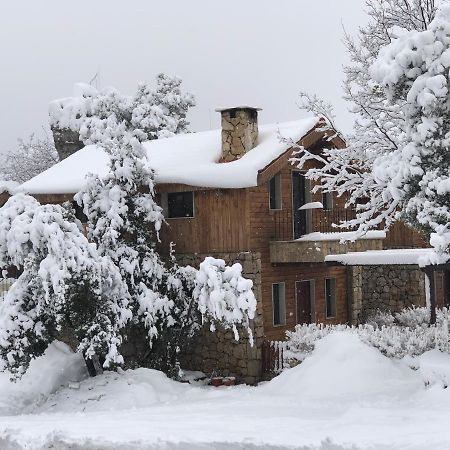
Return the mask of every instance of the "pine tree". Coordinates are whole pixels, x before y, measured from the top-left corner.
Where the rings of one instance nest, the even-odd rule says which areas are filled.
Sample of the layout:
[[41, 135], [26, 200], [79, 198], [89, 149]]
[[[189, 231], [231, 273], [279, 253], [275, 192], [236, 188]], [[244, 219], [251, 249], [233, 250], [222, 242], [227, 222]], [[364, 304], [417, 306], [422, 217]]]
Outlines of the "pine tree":
[[51, 205], [41, 205], [33, 198], [23, 194], [16, 194], [10, 198], [0, 210], [0, 267], [16, 266], [22, 272], [0, 304], [0, 354], [12, 374], [19, 376], [25, 372], [32, 358], [41, 355], [52, 341], [57, 338], [63, 326], [70, 326], [79, 342], [78, 350], [83, 353], [86, 359], [90, 359], [94, 354], [103, 355], [105, 367], [111, 367], [124, 361], [118, 350], [121, 342], [120, 330], [132, 316], [128, 303], [128, 293], [114, 264], [107, 258], [100, 256], [95, 247], [87, 241], [69, 206]]

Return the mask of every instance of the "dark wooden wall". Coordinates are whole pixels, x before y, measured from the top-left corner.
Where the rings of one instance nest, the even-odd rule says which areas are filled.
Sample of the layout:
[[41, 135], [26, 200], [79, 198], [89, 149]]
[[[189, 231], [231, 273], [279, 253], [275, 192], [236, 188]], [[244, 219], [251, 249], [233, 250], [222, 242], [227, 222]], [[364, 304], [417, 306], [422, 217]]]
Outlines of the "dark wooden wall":
[[194, 218], [182, 218], [166, 219], [167, 224], [163, 225], [161, 233], [161, 249], [167, 249], [171, 241], [177, 244], [175, 248], [176, 253], [213, 253], [247, 251], [249, 246], [249, 232], [247, 208], [247, 193], [245, 189], [214, 189], [210, 190], [194, 190]]
[[[249, 189], [249, 208], [250, 224], [249, 235], [250, 251], [261, 252], [262, 266], [262, 303], [265, 334], [267, 339], [276, 340], [284, 339], [286, 330], [293, 329], [296, 324], [296, 312], [295, 281], [315, 279], [315, 299], [316, 321], [323, 323], [347, 323], [347, 287], [346, 267], [330, 267], [324, 264], [294, 264], [274, 265], [270, 263], [269, 242], [276, 237], [279, 232], [278, 218], [281, 213], [290, 219], [284, 222], [284, 232], [286, 239], [292, 239], [292, 189], [291, 176], [293, 168], [289, 163], [281, 170], [282, 202], [282, 211], [269, 211], [269, 192], [267, 184]], [[286, 316], [286, 325], [273, 327], [272, 292], [272, 283], [285, 282]], [[336, 278], [336, 317], [332, 319], [326, 319], [324, 286], [326, 277]], [[343, 208], [344, 199], [334, 199], [335, 208]], [[312, 194], [311, 201], [321, 201], [321, 194]]]

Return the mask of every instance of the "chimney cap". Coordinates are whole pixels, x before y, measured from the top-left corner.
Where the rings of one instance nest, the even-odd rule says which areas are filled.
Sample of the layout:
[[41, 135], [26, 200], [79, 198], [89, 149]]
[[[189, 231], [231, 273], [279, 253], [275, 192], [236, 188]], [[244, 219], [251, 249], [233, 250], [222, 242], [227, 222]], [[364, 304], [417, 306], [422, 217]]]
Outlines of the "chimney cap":
[[215, 109], [216, 112], [220, 112], [221, 113], [226, 111], [237, 110], [248, 110], [261, 111], [262, 109], [263, 108], [248, 106], [244, 105], [242, 106], [237, 106], [231, 107], [219, 108]]

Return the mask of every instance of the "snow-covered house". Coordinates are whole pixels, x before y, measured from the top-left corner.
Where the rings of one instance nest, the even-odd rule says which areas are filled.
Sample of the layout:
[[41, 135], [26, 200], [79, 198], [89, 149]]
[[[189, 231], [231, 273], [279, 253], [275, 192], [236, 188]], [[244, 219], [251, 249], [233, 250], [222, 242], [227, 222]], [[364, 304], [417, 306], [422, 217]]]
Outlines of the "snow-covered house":
[[[222, 118], [222, 129], [195, 133], [145, 143], [150, 165], [155, 169], [159, 203], [163, 206], [167, 223], [161, 233], [161, 252], [168, 252], [169, 242], [174, 242], [177, 256], [183, 263], [197, 265], [208, 255], [242, 263], [245, 276], [252, 279], [258, 303], [258, 313], [253, 325], [257, 346], [251, 347], [245, 339], [235, 342], [226, 333], [206, 334], [200, 338], [185, 362], [193, 368], [236, 375], [251, 383], [261, 377], [262, 341], [282, 339], [286, 330], [300, 323], [342, 323], [359, 321], [364, 313], [362, 294], [371, 288], [376, 292], [385, 279], [379, 298], [383, 301], [382, 294], [393, 295], [400, 308], [410, 289], [413, 295], [407, 298], [413, 303], [425, 302], [423, 275], [416, 265], [390, 265], [378, 272], [340, 260], [338, 256], [356, 252], [380, 251], [386, 248], [421, 246], [420, 237], [400, 224], [389, 233], [371, 231], [362, 239], [341, 243], [342, 233], [333, 233], [332, 224], [351, 217], [354, 211], [344, 208], [345, 200], [329, 194], [312, 193], [310, 182], [289, 162], [293, 151], [280, 135], [318, 153], [326, 146], [342, 147], [346, 144], [335, 132], [325, 130], [320, 120], [315, 117], [292, 122], [258, 126], [258, 108], [242, 106], [218, 110]], [[43, 202], [51, 203], [73, 200], [73, 196], [83, 185], [85, 176], [89, 171], [103, 175], [107, 169], [107, 154], [91, 145], [77, 150], [72, 141], [67, 144], [74, 152], [58, 164], [24, 184], [23, 188]], [[64, 145], [59, 134], [57, 145]]]

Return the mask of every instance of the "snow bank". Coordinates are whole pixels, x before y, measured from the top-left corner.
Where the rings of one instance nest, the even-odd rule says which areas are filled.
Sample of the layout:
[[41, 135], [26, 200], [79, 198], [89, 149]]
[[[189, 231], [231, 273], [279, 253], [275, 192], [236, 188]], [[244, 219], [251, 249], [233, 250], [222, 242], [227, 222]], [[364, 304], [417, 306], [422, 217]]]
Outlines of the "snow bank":
[[276, 394], [288, 395], [302, 399], [320, 399], [330, 401], [353, 401], [357, 399], [367, 400], [379, 397], [383, 398], [402, 397], [413, 393], [423, 388], [423, 383], [419, 375], [401, 363], [392, 360], [384, 356], [376, 349], [364, 343], [353, 333], [344, 331], [338, 331], [330, 334], [318, 341], [312, 354], [299, 365], [284, 372], [262, 388], [267, 391]]
[[33, 409], [44, 401], [51, 394], [61, 387], [73, 382], [77, 382], [84, 379], [88, 376], [83, 358], [80, 354], [73, 353], [68, 346], [60, 342], [54, 342], [48, 348], [43, 356], [32, 361], [29, 369], [25, 375], [18, 381], [14, 383], [10, 381], [10, 374], [7, 372], [0, 373], [0, 415], [6, 415], [19, 414]]
[[[153, 140], [145, 143], [149, 163], [156, 173], [155, 179], [157, 183], [178, 183], [201, 187], [240, 188], [256, 186], [258, 172], [290, 148], [288, 143], [280, 142], [279, 132], [285, 137], [297, 142], [317, 124], [316, 116], [302, 120], [270, 125], [263, 125], [259, 127], [258, 145], [237, 161], [226, 163], [218, 163], [221, 156], [221, 130], [206, 131], [181, 135], [170, 138]], [[103, 177], [106, 173], [108, 158], [104, 150], [91, 146], [87, 146], [46, 171], [35, 177], [22, 185], [25, 191], [33, 194], [74, 193], [78, 192], [84, 184], [86, 175], [91, 172]]]
[[113, 411], [119, 408], [123, 410], [148, 407], [154, 405], [176, 400], [181, 395], [194, 388], [188, 385], [171, 380], [162, 372], [150, 369], [138, 368], [140, 369], [115, 372], [106, 372], [102, 375], [84, 380], [80, 383], [72, 384], [61, 389], [48, 397], [46, 401], [37, 408], [34, 412], [76, 412]]

